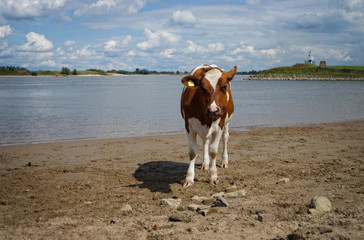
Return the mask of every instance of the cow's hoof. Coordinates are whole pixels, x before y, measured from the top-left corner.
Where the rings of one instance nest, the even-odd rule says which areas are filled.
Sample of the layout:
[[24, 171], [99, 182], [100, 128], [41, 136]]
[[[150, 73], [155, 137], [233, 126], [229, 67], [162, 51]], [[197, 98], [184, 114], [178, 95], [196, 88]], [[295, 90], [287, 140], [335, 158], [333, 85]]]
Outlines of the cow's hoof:
[[228, 163], [222, 163], [221, 166], [221, 168], [228, 168]]
[[209, 169], [209, 165], [205, 165], [203, 164], [201, 168], [201, 170], [203, 170], [208, 171]]
[[210, 181], [209, 181], [211, 185], [218, 185], [219, 184], [219, 180], [217, 179], [212, 179], [211, 177]]
[[194, 182], [189, 180], [185, 180], [184, 185], [183, 183], [183, 188], [186, 188], [192, 186]]

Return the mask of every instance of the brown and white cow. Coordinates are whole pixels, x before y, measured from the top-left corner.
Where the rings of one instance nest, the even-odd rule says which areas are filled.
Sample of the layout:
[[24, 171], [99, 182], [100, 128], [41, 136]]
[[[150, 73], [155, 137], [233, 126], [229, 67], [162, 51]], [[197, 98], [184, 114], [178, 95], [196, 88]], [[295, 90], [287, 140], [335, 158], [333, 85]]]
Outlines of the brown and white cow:
[[234, 111], [234, 106], [230, 88], [231, 88], [230, 82], [236, 74], [237, 66], [228, 72], [214, 65], [202, 65], [194, 68], [190, 74], [181, 80], [185, 86], [182, 92], [181, 101], [181, 114], [185, 121], [185, 128], [187, 132], [189, 147], [189, 154], [190, 162], [184, 186], [187, 187], [193, 184], [194, 180], [194, 176], [195, 160], [197, 156], [198, 148], [195, 136], [199, 135], [203, 142], [203, 160], [202, 169], [209, 170], [210, 184], [218, 184], [217, 175], [216, 161], [218, 150], [218, 144], [222, 135], [223, 141], [222, 168], [228, 168], [228, 160], [227, 145], [229, 134], [228, 129], [230, 120]]

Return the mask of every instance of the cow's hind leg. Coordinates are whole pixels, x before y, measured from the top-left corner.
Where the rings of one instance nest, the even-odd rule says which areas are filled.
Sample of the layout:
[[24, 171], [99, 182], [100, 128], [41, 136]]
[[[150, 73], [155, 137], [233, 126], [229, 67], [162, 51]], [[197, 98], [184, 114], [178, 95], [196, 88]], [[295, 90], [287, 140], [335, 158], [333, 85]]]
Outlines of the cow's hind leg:
[[210, 158], [211, 162], [210, 169], [210, 184], [218, 184], [217, 174], [216, 161], [218, 151], [218, 147], [222, 132], [223, 131], [217, 131], [217, 132], [213, 134], [210, 147]]
[[197, 156], [198, 150], [196, 139], [196, 132], [195, 132], [191, 130], [190, 131], [187, 135], [188, 136], [189, 148], [189, 155], [190, 161], [188, 169], [187, 174], [185, 181], [183, 185], [184, 188], [191, 186], [194, 182], [195, 168], [195, 161]]
[[229, 136], [229, 123], [228, 123], [224, 126], [222, 138], [223, 143], [223, 147], [222, 160], [221, 168], [228, 168], [228, 156], [227, 147]]

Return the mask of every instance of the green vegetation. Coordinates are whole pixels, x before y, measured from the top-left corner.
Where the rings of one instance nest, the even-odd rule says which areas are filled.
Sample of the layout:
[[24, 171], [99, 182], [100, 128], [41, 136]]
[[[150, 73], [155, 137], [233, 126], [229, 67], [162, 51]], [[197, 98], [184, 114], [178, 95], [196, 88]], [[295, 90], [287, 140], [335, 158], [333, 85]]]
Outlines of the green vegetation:
[[259, 75], [275, 74], [286, 75], [304, 75], [323, 76], [346, 77], [364, 77], [364, 66], [332, 66], [322, 67], [310, 64], [298, 64], [291, 66], [279, 67], [266, 70], [258, 74]]
[[70, 70], [69, 68], [65, 67], [63, 67], [61, 71], [61, 74], [65, 75], [69, 75], [71, 71]]
[[0, 75], [31, 75], [31, 72], [25, 68], [9, 66], [0, 66]]

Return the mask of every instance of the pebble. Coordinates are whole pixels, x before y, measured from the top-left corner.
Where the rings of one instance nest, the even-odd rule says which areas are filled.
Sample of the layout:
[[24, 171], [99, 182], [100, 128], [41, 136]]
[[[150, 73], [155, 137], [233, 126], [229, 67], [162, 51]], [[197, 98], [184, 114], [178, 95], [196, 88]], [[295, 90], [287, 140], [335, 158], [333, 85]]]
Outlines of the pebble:
[[203, 197], [197, 196], [195, 196], [191, 198], [191, 200], [201, 202], [208, 199], [207, 197], [201, 196]]
[[289, 182], [291, 180], [288, 178], [283, 178], [279, 180], [278, 179], [277, 184], [284, 184]]
[[162, 206], [168, 206], [174, 208], [176, 208], [181, 204], [182, 200], [180, 199], [161, 199], [160, 204]]
[[131, 212], [132, 210], [132, 209], [131, 205], [127, 204], [124, 204], [120, 210], [120, 211], [125, 212]]
[[218, 213], [218, 208], [214, 207], [210, 208], [209, 208], [201, 210], [199, 212], [201, 215], [206, 216], [214, 213]]
[[204, 200], [201, 202], [205, 205], [212, 205], [215, 200], [216, 199], [206, 199], [208, 200]]
[[237, 186], [233, 185], [233, 186], [227, 188], [226, 187], [225, 192], [229, 193], [238, 191], [237, 190]]
[[220, 196], [219, 197], [218, 196], [214, 202], [213, 201], [213, 206], [216, 207], [228, 207], [229, 205], [229, 204], [225, 198]]
[[209, 206], [201, 205], [193, 204], [191, 204], [187, 206], [187, 209], [192, 211], [196, 211], [203, 210], [209, 208]]
[[237, 191], [224, 194], [223, 197], [228, 197], [226, 198], [233, 197], [242, 197], [246, 196], [246, 192], [244, 189], [242, 190]]
[[325, 197], [321, 196], [317, 196], [313, 198], [312, 197], [310, 207], [320, 212], [330, 212], [332, 207], [331, 206], [331, 202]]
[[263, 213], [265, 214], [258, 213], [258, 220], [261, 222], [265, 222], [271, 220], [275, 219], [274, 218], [274, 215], [269, 213]]
[[169, 217], [169, 221], [180, 222], [187, 222], [187, 223], [192, 221], [192, 217], [191, 216], [187, 216], [179, 214], [174, 214]]
[[220, 197], [224, 196], [225, 193], [224, 192], [221, 192], [217, 193], [211, 196], [214, 198], [218, 198], [216, 197], [222, 196]]

